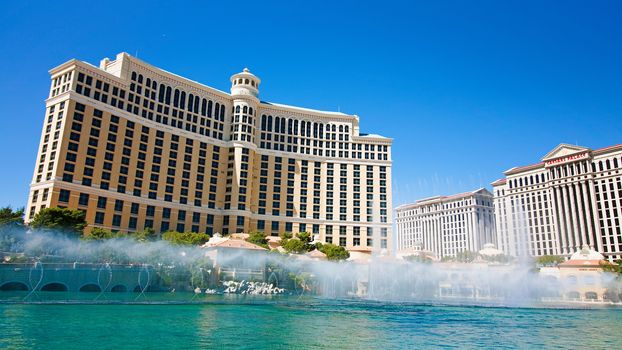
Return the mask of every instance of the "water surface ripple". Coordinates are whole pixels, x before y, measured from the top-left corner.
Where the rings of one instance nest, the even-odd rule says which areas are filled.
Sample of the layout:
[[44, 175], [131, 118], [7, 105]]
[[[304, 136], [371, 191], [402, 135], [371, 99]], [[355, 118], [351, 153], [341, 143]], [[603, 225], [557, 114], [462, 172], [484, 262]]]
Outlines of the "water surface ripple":
[[382, 303], [375, 302], [285, 298], [280, 300], [224, 299], [214, 303], [165, 305], [157, 304], [0, 304], [0, 349], [203, 349], [207, 348], [266, 349], [414, 349], [418, 348], [559, 349], [618, 349], [622, 347], [622, 333], [618, 330], [622, 320], [622, 310], [613, 308], [585, 309], [496, 308]]

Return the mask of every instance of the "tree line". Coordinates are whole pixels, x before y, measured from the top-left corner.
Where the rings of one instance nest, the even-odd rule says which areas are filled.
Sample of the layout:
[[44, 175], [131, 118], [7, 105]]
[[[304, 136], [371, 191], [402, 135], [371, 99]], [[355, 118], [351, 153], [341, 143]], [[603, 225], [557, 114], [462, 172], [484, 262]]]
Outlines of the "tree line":
[[[169, 231], [159, 234], [152, 228], [145, 228], [144, 230], [128, 233], [119, 232], [99, 227], [92, 227], [87, 230], [86, 214], [84, 211], [65, 208], [44, 208], [37, 213], [26, 228], [23, 220], [24, 208], [14, 209], [6, 207], [0, 209], [0, 229], [4, 230], [8, 228], [26, 230], [30, 228], [40, 231], [50, 231], [85, 240], [101, 240], [119, 238], [131, 238], [141, 241], [153, 241], [161, 239], [176, 245], [203, 245], [211, 238], [206, 233]], [[343, 247], [331, 244], [312, 243], [312, 234], [305, 232], [297, 233], [295, 238], [291, 232], [281, 233], [281, 240], [280, 244], [287, 253], [302, 254], [317, 249], [326, 255], [328, 260], [346, 260], [349, 256], [349, 252]], [[254, 231], [249, 234], [247, 241], [265, 248], [269, 250], [267, 236], [264, 232]]]

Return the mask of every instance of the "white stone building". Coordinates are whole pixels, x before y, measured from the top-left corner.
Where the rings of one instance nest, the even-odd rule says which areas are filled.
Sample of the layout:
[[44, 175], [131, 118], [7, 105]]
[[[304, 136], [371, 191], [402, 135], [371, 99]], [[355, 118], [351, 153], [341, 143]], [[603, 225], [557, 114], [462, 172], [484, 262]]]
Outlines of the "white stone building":
[[455, 257], [457, 253], [465, 251], [478, 251], [483, 248], [486, 243], [496, 243], [496, 239], [493, 206], [493, 195], [487, 190], [483, 188], [477, 190], [451, 196], [438, 196], [420, 200], [413, 203], [400, 206], [396, 208], [397, 244], [397, 251], [426, 251], [431, 252], [439, 259], [446, 257]]
[[52, 80], [27, 207], [26, 221], [32, 220], [42, 208], [63, 207], [85, 211], [89, 228], [94, 226], [121, 232], [133, 232], [152, 227], [157, 233], [170, 230], [230, 234], [259, 230], [275, 237], [284, 232], [310, 232], [322, 242], [338, 244], [350, 250], [371, 252], [392, 247], [391, 152], [392, 139], [362, 132], [358, 115], [318, 110], [263, 101], [259, 99], [261, 80], [247, 69], [230, 77], [231, 87], [228, 93], [166, 71], [122, 52], [115, 60], [103, 59], [99, 67], [74, 59], [49, 70]]
[[561, 144], [542, 158], [541, 162], [533, 165], [513, 168], [505, 172], [506, 177], [493, 183], [496, 221], [498, 237], [497, 246], [507, 254], [515, 256], [524, 256], [561, 255], [568, 257], [584, 245], [596, 250], [611, 260], [620, 258], [622, 249], [622, 234], [620, 224], [622, 213], [622, 144], [595, 150], [584, 147], [565, 144]]

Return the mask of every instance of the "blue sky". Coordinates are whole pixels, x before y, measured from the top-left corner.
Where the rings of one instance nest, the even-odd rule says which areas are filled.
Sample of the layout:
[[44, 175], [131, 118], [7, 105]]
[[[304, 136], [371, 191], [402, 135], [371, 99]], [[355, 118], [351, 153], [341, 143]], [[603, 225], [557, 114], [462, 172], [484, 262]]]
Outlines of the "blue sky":
[[360, 115], [361, 132], [377, 133], [394, 138], [393, 159], [394, 206], [437, 194], [450, 194], [487, 186], [510, 167], [534, 163], [560, 142], [598, 148], [622, 142], [622, 3], [615, 1], [502, 1], [352, 2], [288, 1], [281, 3], [229, 1], [162, 4], [155, 2], [77, 2], [64, 6], [61, 2], [5, 1], [0, 4], [0, 62], [2, 74], [0, 81], [0, 165], [0, 205], [24, 206], [32, 176], [50, 82], [47, 70], [73, 57], [98, 65], [100, 59], [125, 51], [159, 67], [228, 92], [230, 75], [247, 66], [262, 79], [261, 96], [263, 100]]

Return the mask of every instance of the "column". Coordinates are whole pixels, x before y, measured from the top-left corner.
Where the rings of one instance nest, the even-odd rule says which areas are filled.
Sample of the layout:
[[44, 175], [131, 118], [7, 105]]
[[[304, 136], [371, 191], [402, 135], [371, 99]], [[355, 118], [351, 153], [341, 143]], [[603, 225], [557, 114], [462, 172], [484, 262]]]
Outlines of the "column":
[[590, 197], [588, 193], [587, 188], [586, 181], [583, 181], [579, 184], [581, 185], [582, 193], [583, 205], [585, 209], [586, 221], [587, 225], [588, 239], [589, 245], [591, 249], [595, 249], [594, 235], [592, 223], [594, 219], [593, 220], [592, 214], [590, 210]]
[[566, 240], [566, 226], [564, 217], [563, 204], [561, 197], [561, 188], [553, 187], [553, 191], [555, 192], [557, 206], [553, 208], [555, 217], [559, 225], [558, 231], [559, 233], [558, 237], [562, 238], [561, 239], [561, 247], [560, 251], [562, 255], [568, 254], [568, 249], [567, 251], [568, 246]]
[[597, 240], [596, 244], [598, 252], [603, 253], [604, 249], [602, 239], [602, 234], [600, 224], [599, 216], [598, 214], [597, 203], [595, 195], [595, 184], [593, 179], [589, 179], [590, 198], [592, 206], [592, 214], [595, 225], [597, 231], [595, 236]]
[[582, 245], [580, 240], [579, 237], [579, 233], [577, 221], [578, 218], [574, 215], [576, 212], [575, 193], [574, 183], [569, 186], [569, 196], [572, 214], [574, 234], [575, 247], [576, 249], [580, 249]]
[[562, 186], [561, 188], [563, 204], [564, 208], [565, 223], [566, 231], [564, 234], [568, 241], [569, 254], [572, 254], [576, 249], [576, 242], [573, 242], [573, 237], [571, 232], [572, 228], [570, 220], [571, 220], [569, 211], [568, 198], [568, 190], [566, 186]]
[[[581, 233], [581, 240], [583, 244], [588, 244], [588, 239], [587, 239], [585, 223], [584, 212], [584, 197], [582, 192], [580, 183], [575, 183], [573, 187], [576, 194], [579, 217]], [[591, 241], [589, 244], [591, 245]]]

